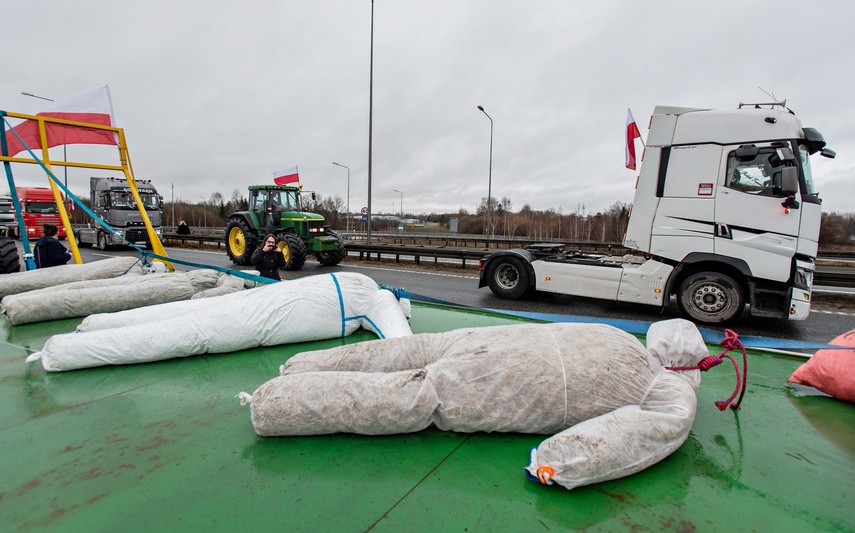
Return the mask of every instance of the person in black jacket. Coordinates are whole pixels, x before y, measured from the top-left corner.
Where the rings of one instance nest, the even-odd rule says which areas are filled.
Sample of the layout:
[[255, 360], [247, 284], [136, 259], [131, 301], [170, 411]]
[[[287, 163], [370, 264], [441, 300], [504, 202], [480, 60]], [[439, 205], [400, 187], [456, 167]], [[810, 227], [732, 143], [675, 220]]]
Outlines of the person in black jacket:
[[251, 262], [259, 271], [261, 276], [275, 280], [281, 280], [279, 273], [279, 269], [286, 266], [285, 258], [281, 251], [276, 245], [276, 237], [272, 234], [268, 234], [264, 238], [260, 247], [256, 249], [251, 257]]
[[37, 268], [44, 268], [65, 265], [71, 258], [71, 254], [59, 241], [56, 236], [58, 232], [57, 226], [50, 224], [44, 224], [43, 229], [43, 236], [35, 243], [35, 260]]
[[190, 235], [191, 233], [189, 226], [186, 224], [184, 220], [181, 220], [178, 226], [177, 227], [176, 233], [179, 235]]

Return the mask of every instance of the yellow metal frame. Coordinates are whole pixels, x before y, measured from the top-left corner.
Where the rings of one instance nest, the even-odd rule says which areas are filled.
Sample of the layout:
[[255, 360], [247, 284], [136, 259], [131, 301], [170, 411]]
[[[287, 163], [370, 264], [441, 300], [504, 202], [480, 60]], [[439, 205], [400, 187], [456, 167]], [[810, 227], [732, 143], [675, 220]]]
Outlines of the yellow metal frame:
[[[110, 126], [99, 125], [48, 117], [7, 112], [5, 116], [26, 120], [33, 120], [37, 122], [40, 139], [39, 143], [42, 153], [42, 162], [47, 169], [53, 172], [53, 165], [57, 166], [118, 171], [123, 172], [135, 200], [144, 223], [153, 249], [156, 254], [165, 257], [169, 257], [157, 235], [143, 206], [134, 177], [123, 129]], [[84, 128], [101, 130], [114, 132], [118, 139], [118, 147], [121, 166], [90, 163], [53, 160], [50, 157], [45, 126], [46, 122]], [[59, 188], [54, 180], [48, 179], [57, 206], [63, 223], [72, 253], [76, 263], [82, 263], [77, 243], [73, 233], [67, 211]], [[34, 159], [6, 156], [0, 155], [0, 161], [8, 161], [14, 163], [39, 164]], [[175, 269], [170, 262], [154, 259], [163, 262], [171, 272]]]

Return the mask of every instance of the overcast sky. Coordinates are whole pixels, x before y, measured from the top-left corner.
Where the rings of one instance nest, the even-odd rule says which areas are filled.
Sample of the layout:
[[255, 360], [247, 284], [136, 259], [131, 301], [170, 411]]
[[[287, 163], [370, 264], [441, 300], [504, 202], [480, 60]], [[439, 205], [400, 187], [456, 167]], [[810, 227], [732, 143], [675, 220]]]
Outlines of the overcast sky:
[[[855, 1], [641, 1], [377, 0], [374, 6], [374, 62], [372, 212], [383, 213], [402, 208], [409, 213], [474, 211], [489, 187], [490, 120], [476, 108], [481, 104], [493, 119], [492, 196], [511, 198], [514, 212], [526, 204], [536, 209], [598, 212], [617, 202], [631, 202], [636, 173], [624, 167], [624, 133], [627, 108], [631, 108], [643, 136], [656, 104], [731, 109], [741, 102], [769, 101], [764, 90], [787, 102], [806, 126], [816, 127], [839, 156], [834, 160], [815, 158], [816, 182], [827, 211], [854, 212], [855, 96]], [[107, 84], [111, 91], [118, 126], [124, 129], [136, 178], [152, 180], [166, 199], [200, 202], [216, 191], [229, 198], [235, 188], [271, 182], [274, 170], [297, 165], [305, 189], [348, 200], [347, 171], [331, 162], [350, 167], [350, 207], [353, 212], [367, 204], [371, 2], [367, 0], [200, 0], [125, 2], [110, 0], [9, 0], [0, 9], [4, 53], [0, 62], [0, 109], [34, 114], [45, 104], [20, 92], [58, 99]], [[29, 165], [14, 165], [17, 185], [45, 185], [45, 178]], [[87, 195], [88, 177], [96, 171], [72, 169], [68, 171], [71, 191]], [[76, 160], [92, 148], [71, 145], [68, 160]]]

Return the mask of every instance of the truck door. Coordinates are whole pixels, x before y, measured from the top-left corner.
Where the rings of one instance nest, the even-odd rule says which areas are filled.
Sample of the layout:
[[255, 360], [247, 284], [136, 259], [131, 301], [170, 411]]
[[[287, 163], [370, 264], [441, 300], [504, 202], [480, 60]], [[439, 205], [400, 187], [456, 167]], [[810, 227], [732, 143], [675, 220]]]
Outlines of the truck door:
[[715, 209], [714, 249], [716, 254], [745, 260], [754, 276], [772, 280], [785, 281], [790, 278], [791, 260], [797, 251], [801, 210], [793, 203], [790, 208], [784, 207], [788, 194], [782, 188], [783, 167], [793, 165], [792, 152], [778, 143], [765, 145], [737, 146], [724, 147], [721, 167], [725, 170], [720, 178]]

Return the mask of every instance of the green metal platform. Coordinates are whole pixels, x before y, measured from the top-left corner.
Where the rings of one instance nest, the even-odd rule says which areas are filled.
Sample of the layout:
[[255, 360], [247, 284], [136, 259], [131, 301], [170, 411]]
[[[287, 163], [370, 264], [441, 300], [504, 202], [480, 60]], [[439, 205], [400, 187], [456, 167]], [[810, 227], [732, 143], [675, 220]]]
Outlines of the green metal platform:
[[[122, 532], [179, 531], [691, 531], [855, 531], [855, 405], [824, 397], [797, 394], [786, 387], [786, 379], [802, 360], [750, 351], [749, 386], [740, 412], [720, 412], [712, 403], [729, 395], [735, 385], [732, 371], [715, 369], [702, 377], [697, 417], [688, 441], [670, 458], [632, 477], [571, 490], [534, 484], [523, 475], [530, 449], [546, 437], [515, 434], [458, 434], [430, 429], [414, 434], [377, 437], [347, 435], [263, 439], [254, 433], [248, 407], [241, 407], [234, 394], [253, 390], [278, 373], [278, 366], [294, 353], [375, 338], [362, 332], [345, 339], [151, 363], [49, 374], [23, 359], [55, 333], [73, 331], [79, 319], [14, 327], [0, 324], [0, 424], [0, 531]], [[500, 315], [415, 304], [412, 325], [415, 333], [520, 322]]]

